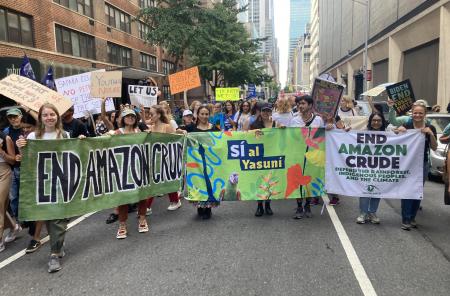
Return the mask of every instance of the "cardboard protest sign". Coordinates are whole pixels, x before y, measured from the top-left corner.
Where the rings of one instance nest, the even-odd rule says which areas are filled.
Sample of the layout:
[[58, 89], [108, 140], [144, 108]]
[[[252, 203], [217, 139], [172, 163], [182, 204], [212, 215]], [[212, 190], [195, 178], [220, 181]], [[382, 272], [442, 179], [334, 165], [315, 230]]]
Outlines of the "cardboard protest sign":
[[193, 67], [182, 71], [178, 72], [169, 76], [170, 91], [172, 95], [185, 91], [196, 88], [201, 86], [201, 83], [199, 74], [198, 67]]
[[334, 130], [326, 133], [326, 189], [328, 193], [357, 197], [369, 197], [399, 199], [423, 199], [423, 185], [422, 180], [425, 137], [420, 131], [409, 130], [405, 133], [396, 134], [388, 132], [358, 131], [350, 131]]
[[[84, 117], [87, 113], [94, 114], [101, 113], [101, 107], [102, 99], [98, 98], [93, 98], [90, 96], [91, 90], [91, 72], [88, 72], [80, 74], [61, 78], [55, 80], [57, 91], [61, 94], [71, 99], [74, 105], [74, 117], [79, 118]], [[105, 106], [107, 111], [111, 111], [115, 110], [114, 104], [112, 99], [108, 99]], [[104, 72], [105, 70], [94, 71], [97, 72]]]
[[82, 143], [77, 139], [45, 140], [30, 140], [24, 150], [21, 168], [26, 174], [21, 175], [20, 192], [21, 196], [20, 207], [20, 221], [31, 221], [67, 218], [114, 207], [124, 204], [134, 203], [151, 196], [155, 196], [172, 192], [177, 192], [180, 188], [184, 172], [184, 139], [183, 135], [153, 133], [138, 133], [109, 137], [87, 138]]
[[216, 88], [215, 92], [216, 94], [215, 100], [218, 101], [236, 101], [240, 99], [239, 93], [240, 91], [241, 90], [237, 87], [233, 88]]
[[110, 71], [106, 72], [91, 72], [91, 97], [97, 98], [116, 97], [121, 97], [122, 93], [122, 71]]
[[138, 106], [142, 105], [147, 108], [157, 104], [157, 101], [158, 87], [152, 86], [133, 85], [129, 85], [128, 87], [128, 91], [130, 99], [132, 105]]
[[38, 112], [40, 107], [45, 103], [49, 103], [54, 104], [60, 114], [62, 114], [66, 111], [73, 105], [72, 101], [55, 91], [28, 78], [14, 74], [11, 74], [0, 81], [0, 94], [1, 94], [37, 112]]
[[322, 195], [324, 191], [325, 149], [325, 130], [321, 128], [286, 128], [284, 129], [263, 129], [262, 137], [255, 137], [255, 134], [246, 132], [206, 133], [197, 133], [189, 134], [187, 139], [186, 182], [189, 192], [188, 199], [194, 201], [211, 201], [262, 200], [283, 199], [318, 196]]
[[394, 105], [393, 107], [396, 111], [398, 115], [403, 115], [410, 110], [415, 100], [415, 97], [413, 91], [412, 86], [409, 79], [403, 81], [386, 87], [386, 91], [390, 99], [394, 100]]
[[344, 88], [344, 86], [333, 82], [316, 78], [314, 84], [312, 92], [312, 96], [314, 103], [313, 107], [315, 112], [323, 118], [330, 117], [334, 117], [336, 113]]

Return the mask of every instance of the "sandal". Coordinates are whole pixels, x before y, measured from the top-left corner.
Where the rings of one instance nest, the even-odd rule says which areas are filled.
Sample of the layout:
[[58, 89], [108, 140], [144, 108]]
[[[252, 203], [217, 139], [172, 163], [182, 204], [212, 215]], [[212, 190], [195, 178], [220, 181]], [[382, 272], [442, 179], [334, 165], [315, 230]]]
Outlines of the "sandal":
[[126, 224], [124, 224], [120, 223], [118, 231], [116, 237], [118, 239], [125, 239], [127, 236], [127, 231]]
[[140, 233], [144, 233], [149, 231], [149, 229], [147, 221], [144, 219], [140, 221], [139, 220], [138, 232]]

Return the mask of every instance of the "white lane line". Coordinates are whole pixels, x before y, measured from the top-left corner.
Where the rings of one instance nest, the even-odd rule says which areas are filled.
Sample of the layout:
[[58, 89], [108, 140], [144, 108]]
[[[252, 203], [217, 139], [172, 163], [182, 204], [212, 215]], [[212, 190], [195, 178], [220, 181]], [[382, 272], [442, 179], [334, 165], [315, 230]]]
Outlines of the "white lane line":
[[329, 205], [329, 200], [327, 195], [323, 195], [323, 200], [326, 205], [327, 210], [346, 254], [358, 282], [362, 291], [365, 296], [375, 296], [377, 295], [370, 280], [367, 275], [363, 266], [359, 259], [359, 258], [340, 220], [335, 211], [334, 207]]
[[[26, 254], [24, 249], [13, 255], [1, 262], [0, 263], [0, 269], [1, 269], [20, 258]], [[97, 212], [92, 212], [94, 213], [89, 213], [82, 216], [73, 221], [68, 224], [68, 229], [70, 229], [92, 215], [96, 213]], [[40, 241], [42, 245], [49, 241], [49, 236], [43, 237]]]

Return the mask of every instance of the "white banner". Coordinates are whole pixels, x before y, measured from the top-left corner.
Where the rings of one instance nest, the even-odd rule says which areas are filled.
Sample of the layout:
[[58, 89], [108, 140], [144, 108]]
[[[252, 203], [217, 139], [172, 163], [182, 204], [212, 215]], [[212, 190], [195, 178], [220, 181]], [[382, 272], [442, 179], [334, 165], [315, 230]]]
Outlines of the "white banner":
[[157, 104], [157, 101], [158, 87], [152, 86], [133, 85], [129, 85], [128, 87], [128, 91], [130, 99], [132, 105], [138, 106], [142, 105], [147, 108]]
[[400, 199], [422, 199], [423, 193], [423, 163], [425, 138], [421, 131], [409, 130], [405, 133], [396, 134], [389, 132], [357, 131], [346, 132], [341, 130], [334, 130], [326, 133], [326, 192], [348, 196], [359, 197], [370, 197]]
[[[90, 98], [91, 75], [92, 71], [80, 74], [61, 78], [55, 80], [57, 92], [71, 99], [74, 105], [74, 117], [79, 118], [83, 117], [89, 113], [94, 114], [101, 113], [101, 104], [102, 100], [98, 98]], [[106, 111], [114, 111], [115, 109], [113, 101], [109, 98], [106, 102]], [[106, 70], [103, 69], [98, 71], [104, 72]]]

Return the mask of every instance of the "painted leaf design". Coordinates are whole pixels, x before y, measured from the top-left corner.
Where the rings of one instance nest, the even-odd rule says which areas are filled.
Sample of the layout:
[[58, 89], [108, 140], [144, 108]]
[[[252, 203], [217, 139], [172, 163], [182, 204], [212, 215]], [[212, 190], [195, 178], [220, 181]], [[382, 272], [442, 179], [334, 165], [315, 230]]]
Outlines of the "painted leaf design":
[[312, 151], [308, 151], [305, 155], [308, 161], [315, 165], [320, 167], [324, 167], [325, 163], [325, 155], [324, 151], [320, 150], [314, 150]]
[[302, 169], [299, 163], [290, 167], [287, 172], [287, 183], [285, 195], [286, 198], [301, 186], [305, 186], [311, 182], [311, 176], [303, 176]]
[[193, 162], [189, 162], [191, 163], [186, 163], [186, 166], [189, 168], [199, 168], [200, 166], [200, 164]]

